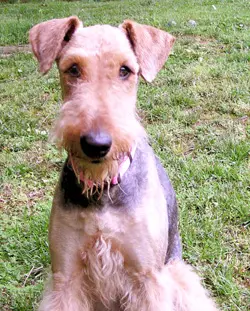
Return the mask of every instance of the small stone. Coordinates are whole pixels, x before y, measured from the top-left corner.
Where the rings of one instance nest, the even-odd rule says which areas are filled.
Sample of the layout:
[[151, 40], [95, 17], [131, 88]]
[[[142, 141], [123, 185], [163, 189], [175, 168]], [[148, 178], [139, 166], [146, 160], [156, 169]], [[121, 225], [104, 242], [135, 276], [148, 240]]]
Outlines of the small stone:
[[189, 20], [188, 22], [189, 26], [194, 27], [198, 26], [197, 25], [196, 21], [192, 20]]
[[167, 24], [167, 26], [172, 27], [177, 25], [177, 24], [173, 19], [171, 22], [170, 20]]

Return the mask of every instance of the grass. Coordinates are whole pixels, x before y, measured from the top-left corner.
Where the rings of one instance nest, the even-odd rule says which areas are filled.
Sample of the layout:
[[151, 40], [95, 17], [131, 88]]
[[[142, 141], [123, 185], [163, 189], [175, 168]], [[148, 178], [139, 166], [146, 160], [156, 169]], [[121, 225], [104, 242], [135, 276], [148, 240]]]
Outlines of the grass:
[[[221, 309], [225, 311], [248, 311], [250, 297], [249, 235], [250, 227], [250, 149], [249, 40], [249, 2], [244, 0], [156, 1], [125, 1], [83, 1], [79, 2], [37, 1], [22, 3], [15, 1], [11, 4], [0, 4], [0, 45], [27, 44], [27, 32], [32, 25], [51, 18], [78, 15], [86, 25], [105, 23], [116, 25], [128, 18], [165, 29], [177, 37], [174, 50], [166, 65], [152, 84], [140, 83], [138, 105], [153, 146], [168, 171], [177, 193], [180, 211], [180, 224], [185, 260], [195, 266], [216, 299]], [[64, 159], [48, 141], [48, 134], [60, 106], [58, 75], [55, 68], [44, 78], [37, 73], [37, 64], [30, 53], [17, 53], [8, 57], [2, 56], [0, 60], [0, 93], [1, 97], [0, 112], [0, 204], [1, 208], [0, 231], [0, 310], [28, 311], [36, 308], [50, 264], [47, 235], [49, 214], [54, 188]], [[191, 27], [187, 22], [192, 19], [197, 22], [197, 27]], [[169, 20], [177, 23], [171, 26]]]

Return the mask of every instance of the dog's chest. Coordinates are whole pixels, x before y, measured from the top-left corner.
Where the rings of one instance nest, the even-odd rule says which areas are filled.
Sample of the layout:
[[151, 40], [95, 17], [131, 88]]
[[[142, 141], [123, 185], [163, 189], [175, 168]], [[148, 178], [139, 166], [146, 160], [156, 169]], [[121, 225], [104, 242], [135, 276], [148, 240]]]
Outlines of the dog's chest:
[[[164, 242], [162, 238], [164, 235], [161, 230], [162, 215], [148, 213], [139, 206], [133, 211], [124, 210], [117, 207], [116, 209], [106, 206], [101, 211], [94, 210], [82, 211], [80, 215], [83, 233], [82, 238], [81, 258], [84, 265], [85, 272], [96, 291], [96, 293], [109, 301], [115, 301], [123, 292], [125, 287], [131, 286], [131, 281], [135, 275], [142, 272], [147, 273], [155, 268], [159, 268], [164, 261], [162, 254], [164, 253], [163, 248]], [[152, 220], [155, 225], [152, 229]]]
[[[142, 204], [131, 210], [120, 207], [115, 208], [107, 206], [100, 210], [85, 210], [80, 213], [81, 230], [83, 234], [82, 240], [84, 249], [86, 253], [90, 252], [91, 256], [111, 252], [107, 256], [114, 254], [119, 254], [127, 267], [132, 265], [138, 268], [143, 267], [159, 265], [166, 253], [165, 249], [167, 238], [167, 225], [166, 218], [160, 207], [155, 208], [153, 198], [147, 200], [146, 205]], [[162, 208], [165, 208], [165, 201], [162, 199]], [[159, 204], [161, 202], [158, 197]]]

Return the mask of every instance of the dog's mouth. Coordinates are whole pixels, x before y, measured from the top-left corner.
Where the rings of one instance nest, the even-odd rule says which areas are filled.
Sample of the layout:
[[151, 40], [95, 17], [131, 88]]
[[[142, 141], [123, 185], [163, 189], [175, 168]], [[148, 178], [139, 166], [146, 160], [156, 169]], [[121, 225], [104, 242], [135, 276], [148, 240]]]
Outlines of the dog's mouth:
[[92, 160], [91, 163], [96, 164], [98, 164], [102, 162], [103, 161], [99, 159], [97, 160]]
[[110, 186], [116, 185], [120, 183], [122, 177], [130, 166], [135, 151], [135, 147], [128, 152], [123, 152], [115, 156], [105, 157], [97, 159], [91, 159], [77, 156], [69, 152], [69, 164], [74, 172], [79, 184], [83, 187], [82, 193], [87, 195], [87, 197], [91, 196], [97, 193], [99, 194], [98, 198], [101, 198], [104, 188], [110, 189]]
[[98, 199], [101, 197], [105, 188], [109, 189], [111, 185], [119, 184], [119, 169], [120, 165], [123, 161], [124, 157], [120, 159], [109, 157], [105, 157], [98, 159], [90, 159], [88, 158], [75, 156], [69, 153], [69, 165], [73, 170], [75, 174], [76, 178], [78, 182], [82, 187], [82, 193], [89, 197], [90, 197], [96, 194], [98, 195]]

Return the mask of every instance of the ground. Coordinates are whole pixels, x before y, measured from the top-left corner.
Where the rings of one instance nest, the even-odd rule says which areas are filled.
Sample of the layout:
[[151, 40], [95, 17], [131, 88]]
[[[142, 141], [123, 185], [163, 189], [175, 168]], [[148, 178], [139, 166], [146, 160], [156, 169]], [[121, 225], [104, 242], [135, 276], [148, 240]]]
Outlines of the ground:
[[177, 40], [173, 51], [164, 68], [151, 85], [141, 81], [138, 103], [139, 113], [150, 136], [151, 143], [168, 171], [178, 196], [181, 233], [185, 260], [193, 265], [204, 278], [204, 283], [224, 311], [249, 311], [250, 291], [249, 238], [250, 224], [250, 103], [249, 49], [250, 39], [249, 0], [199, 0], [125, 1], [35, 1], [24, 3], [14, 1], [0, 5], [0, 69], [0, 204], [1, 208], [0, 233], [0, 310], [29, 311], [35, 309], [50, 267], [47, 233], [50, 209], [54, 188], [66, 154], [60, 154], [48, 140], [49, 132], [60, 107], [60, 93], [56, 67], [46, 76], [41, 76], [37, 71], [37, 64], [27, 48], [14, 47], [27, 44], [27, 32], [34, 24], [51, 18], [78, 15], [86, 26], [98, 23], [117, 25], [127, 18], [161, 28], [176, 36]]

